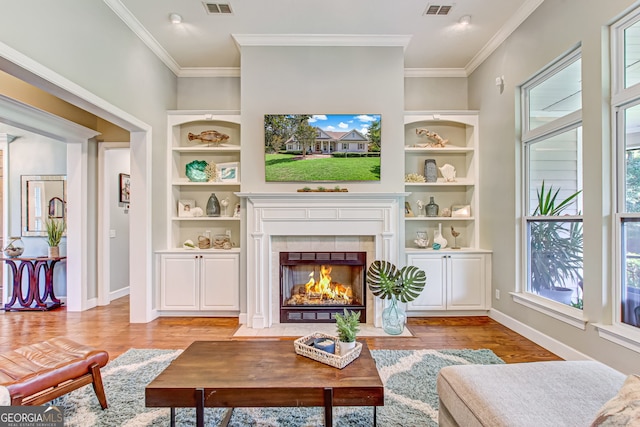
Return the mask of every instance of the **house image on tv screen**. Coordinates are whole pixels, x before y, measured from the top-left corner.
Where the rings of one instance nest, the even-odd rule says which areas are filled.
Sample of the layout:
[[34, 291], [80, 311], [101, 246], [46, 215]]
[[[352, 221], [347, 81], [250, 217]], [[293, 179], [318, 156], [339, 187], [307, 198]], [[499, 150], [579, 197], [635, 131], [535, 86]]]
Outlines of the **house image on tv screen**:
[[[364, 153], [369, 151], [370, 140], [355, 129], [345, 132], [334, 132], [318, 129], [316, 134], [315, 143], [311, 149], [312, 153], [322, 153], [326, 154], [336, 152], [357, 152]], [[303, 148], [301, 143], [295, 140], [295, 136], [286, 142], [286, 151], [301, 151]]]
[[287, 115], [265, 115], [265, 177], [267, 182], [322, 181], [380, 181], [381, 125], [381, 116], [377, 114], [324, 114], [314, 115], [291, 114]]

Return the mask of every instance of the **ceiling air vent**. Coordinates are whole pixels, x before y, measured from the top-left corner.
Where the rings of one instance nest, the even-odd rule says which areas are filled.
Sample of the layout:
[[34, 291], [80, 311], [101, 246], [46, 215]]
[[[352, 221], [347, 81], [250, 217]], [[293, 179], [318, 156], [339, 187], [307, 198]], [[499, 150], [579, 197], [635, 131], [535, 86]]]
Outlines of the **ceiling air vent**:
[[430, 5], [432, 4], [428, 5], [424, 13], [424, 15], [448, 15], [452, 7], [452, 5]]
[[203, 3], [206, 9], [209, 14], [231, 14], [233, 13], [231, 9], [230, 4], [226, 3]]

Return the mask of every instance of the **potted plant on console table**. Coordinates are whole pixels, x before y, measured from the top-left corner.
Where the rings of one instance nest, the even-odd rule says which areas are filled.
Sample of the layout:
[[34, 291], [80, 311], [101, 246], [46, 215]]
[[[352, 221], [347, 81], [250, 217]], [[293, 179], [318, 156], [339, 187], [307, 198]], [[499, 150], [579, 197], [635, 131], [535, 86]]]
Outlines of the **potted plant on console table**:
[[339, 342], [338, 341], [340, 355], [343, 355], [355, 347], [356, 341], [356, 335], [360, 328], [360, 311], [348, 311], [345, 307], [344, 314], [336, 313], [335, 316]]
[[404, 330], [406, 315], [403, 309], [398, 306], [398, 299], [402, 302], [409, 302], [415, 300], [423, 290], [426, 283], [426, 273], [415, 266], [406, 266], [400, 269], [393, 264], [386, 261], [376, 260], [369, 267], [366, 280], [369, 288], [374, 295], [383, 299], [387, 299], [391, 300], [390, 305], [383, 310], [382, 317], [383, 328], [385, 332], [391, 335], [400, 335]]
[[46, 233], [47, 233], [48, 255], [49, 258], [56, 258], [60, 256], [59, 251], [59, 245], [63, 236], [64, 232], [66, 228], [66, 224], [64, 220], [60, 220], [49, 218], [45, 221]]

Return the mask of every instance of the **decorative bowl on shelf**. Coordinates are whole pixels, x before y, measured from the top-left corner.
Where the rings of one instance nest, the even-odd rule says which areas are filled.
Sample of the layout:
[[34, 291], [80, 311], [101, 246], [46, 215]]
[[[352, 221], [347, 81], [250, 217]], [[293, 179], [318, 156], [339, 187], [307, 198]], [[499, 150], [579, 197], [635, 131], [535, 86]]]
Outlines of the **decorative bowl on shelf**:
[[195, 160], [185, 165], [186, 170], [185, 173], [189, 181], [196, 182], [206, 182], [210, 179], [207, 173], [206, 174], [206, 169], [208, 165], [207, 161], [203, 160]]

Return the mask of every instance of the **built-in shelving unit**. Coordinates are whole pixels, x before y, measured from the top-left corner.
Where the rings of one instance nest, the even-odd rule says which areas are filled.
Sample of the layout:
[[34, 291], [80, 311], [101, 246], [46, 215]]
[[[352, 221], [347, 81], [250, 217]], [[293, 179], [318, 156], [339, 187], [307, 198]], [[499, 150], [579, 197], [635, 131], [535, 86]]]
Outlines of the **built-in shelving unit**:
[[[239, 314], [240, 274], [241, 250], [239, 246], [243, 220], [235, 211], [241, 200], [236, 195], [241, 189], [240, 140], [240, 113], [236, 111], [168, 111], [168, 143], [167, 166], [168, 175], [167, 202], [167, 240], [165, 249], [157, 251], [158, 275], [157, 307], [162, 315], [196, 315], [233, 316]], [[237, 165], [237, 178], [232, 181], [191, 182], [186, 175], [186, 165], [195, 160], [203, 160], [208, 163]], [[199, 237], [208, 233], [213, 243], [216, 236], [230, 234], [233, 247], [229, 249], [205, 248], [183, 248], [184, 241], [191, 240], [197, 247]], [[189, 134], [197, 135], [210, 130], [215, 130], [230, 137], [220, 145], [211, 144], [195, 139], [189, 140]], [[206, 216], [206, 205], [213, 192], [220, 202], [228, 201], [226, 208], [221, 204], [221, 216]], [[194, 208], [202, 208], [203, 216], [180, 216], [179, 201], [190, 201], [190, 212]]]
[[[423, 176], [426, 159], [434, 159], [439, 169], [448, 163], [456, 169], [455, 181], [447, 183], [439, 171], [437, 182], [405, 182], [405, 190], [411, 193], [406, 199], [414, 216], [405, 216], [405, 247], [407, 252], [418, 248], [414, 241], [417, 231], [426, 231], [432, 243], [434, 232], [441, 222], [443, 235], [449, 242], [449, 246], [453, 246], [454, 240], [450, 230], [452, 225], [460, 234], [457, 241], [458, 245], [467, 248], [476, 248], [478, 244], [478, 189], [476, 185], [478, 180], [477, 151], [479, 142], [478, 129], [478, 116], [476, 111], [450, 112], [405, 112], [405, 174], [415, 173]], [[424, 147], [434, 141], [416, 133], [417, 129], [426, 129], [439, 135], [449, 142], [443, 147]], [[431, 196], [439, 207], [439, 217], [426, 217], [426, 210], [418, 211], [417, 201], [421, 200], [424, 205], [429, 203]], [[445, 208], [450, 209], [454, 206], [470, 206], [470, 217], [461, 217], [441, 216]]]
[[[168, 192], [169, 223], [167, 249], [172, 250], [181, 249], [184, 241], [188, 239], [197, 244], [198, 237], [209, 231], [212, 236], [231, 233], [231, 238], [237, 247], [239, 243], [241, 222], [240, 216], [233, 216], [240, 201], [235, 195], [240, 189], [240, 179], [234, 182], [191, 182], [186, 175], [186, 165], [195, 160], [204, 160], [210, 163], [237, 163], [240, 173], [240, 115], [238, 111], [169, 111], [168, 116], [169, 141], [168, 168], [170, 175], [170, 182]], [[189, 141], [189, 133], [196, 135], [208, 130], [215, 130], [229, 136], [228, 140], [219, 146], [209, 145], [198, 140]], [[198, 217], [179, 217], [178, 206], [179, 200], [194, 200], [195, 206], [205, 211], [205, 215]], [[207, 201], [213, 192], [221, 203], [225, 198], [228, 202], [227, 208], [221, 207], [222, 215], [218, 217], [206, 217]]]
[[[490, 307], [491, 269], [491, 252], [479, 248], [479, 195], [477, 183], [479, 178], [478, 158], [479, 136], [477, 111], [449, 111], [445, 112], [405, 112], [405, 174], [425, 175], [424, 167], [426, 159], [434, 159], [439, 169], [448, 163], [456, 169], [455, 182], [446, 182], [440, 171], [436, 182], [405, 182], [405, 191], [410, 194], [405, 198], [414, 216], [404, 216], [406, 265], [413, 265], [427, 271], [427, 286], [418, 298], [406, 306], [409, 316], [424, 316], [444, 311], [462, 314], [473, 314], [484, 313]], [[444, 147], [424, 147], [428, 143], [434, 141], [416, 133], [417, 129], [427, 129], [448, 140]], [[432, 196], [439, 207], [439, 216], [426, 217], [426, 210], [419, 211], [417, 202], [421, 200], [426, 207]], [[446, 248], [438, 250], [431, 249], [435, 232], [442, 223], [442, 235], [449, 242]], [[454, 206], [469, 206], [469, 217], [442, 216], [444, 208], [452, 210]], [[429, 248], [419, 248], [414, 242], [417, 231], [427, 231], [430, 243]], [[451, 227], [461, 234], [455, 240], [452, 234]], [[462, 249], [452, 249], [454, 242]]]

